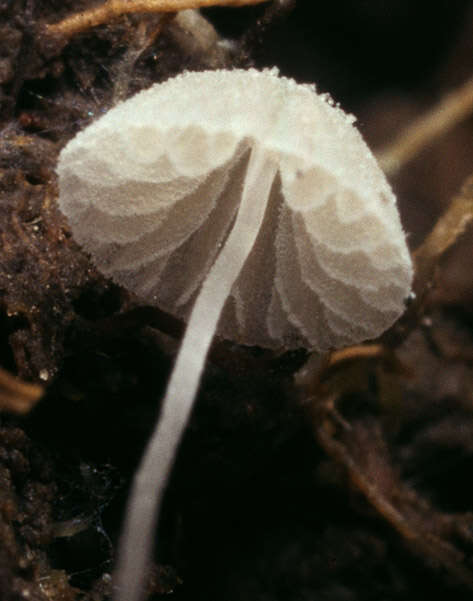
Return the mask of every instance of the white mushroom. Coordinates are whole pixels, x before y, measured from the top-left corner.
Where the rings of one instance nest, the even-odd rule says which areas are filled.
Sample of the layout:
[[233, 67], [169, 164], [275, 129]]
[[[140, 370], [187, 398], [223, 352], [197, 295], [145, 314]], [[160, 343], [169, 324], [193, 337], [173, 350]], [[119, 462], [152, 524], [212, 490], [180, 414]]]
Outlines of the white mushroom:
[[394, 197], [382, 172], [349, 117], [311, 87], [278, 76], [277, 71], [235, 70], [184, 74], [152, 87], [117, 106], [80, 133], [62, 151], [58, 164], [60, 209], [67, 215], [75, 238], [90, 254], [100, 270], [145, 299], [189, 322], [168, 386], [159, 420], [134, 481], [119, 551], [116, 601], [136, 601], [143, 596], [143, 573], [151, 553], [154, 529], [166, 482], [194, 401], [209, 347], [215, 334], [249, 345], [279, 348], [305, 347], [317, 350], [335, 348], [378, 336], [401, 315], [411, 284], [412, 268]]

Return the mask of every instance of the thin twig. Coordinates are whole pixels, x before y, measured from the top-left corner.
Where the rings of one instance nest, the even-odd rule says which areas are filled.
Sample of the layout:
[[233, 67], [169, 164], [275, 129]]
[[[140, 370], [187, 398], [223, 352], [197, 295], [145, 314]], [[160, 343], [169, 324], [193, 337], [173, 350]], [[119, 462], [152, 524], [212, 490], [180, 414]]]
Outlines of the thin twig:
[[430, 294], [436, 283], [436, 278], [443, 259], [466, 230], [473, 225], [473, 174], [471, 174], [464, 183], [460, 191], [451, 201], [449, 206], [445, 212], [438, 220], [433, 229], [413, 254], [415, 279], [413, 285], [413, 298], [404, 314], [392, 329], [388, 331], [384, 337], [389, 339], [389, 345], [392, 350], [401, 344], [419, 324], [429, 301]]
[[461, 86], [443, 98], [438, 105], [417, 119], [410, 125], [391, 143], [377, 154], [380, 164], [387, 175], [393, 176], [409, 161], [414, 158], [417, 154], [436, 138], [446, 133], [473, 112], [473, 76]]
[[42, 386], [35, 384], [25, 382], [17, 378], [0, 368], [0, 410], [4, 410], [19, 414], [24, 414], [30, 411], [43, 394], [44, 390]]
[[471, 174], [464, 183], [459, 193], [452, 200], [447, 210], [439, 219], [433, 229], [418, 249], [413, 253], [416, 267], [416, 286], [423, 290], [433, 277], [440, 260], [473, 222], [473, 174]]
[[381, 358], [386, 355], [386, 350], [384, 346], [380, 344], [360, 344], [334, 351], [330, 354], [330, 358], [327, 367], [329, 368], [340, 363], [352, 360]]
[[110, 21], [125, 14], [140, 13], [172, 12], [203, 7], [216, 6], [228, 6], [235, 7], [259, 4], [269, 0], [136, 0], [132, 1], [126, 0], [109, 0], [102, 5], [70, 16], [55, 24], [46, 25], [45, 32], [50, 35], [60, 35], [69, 37]]

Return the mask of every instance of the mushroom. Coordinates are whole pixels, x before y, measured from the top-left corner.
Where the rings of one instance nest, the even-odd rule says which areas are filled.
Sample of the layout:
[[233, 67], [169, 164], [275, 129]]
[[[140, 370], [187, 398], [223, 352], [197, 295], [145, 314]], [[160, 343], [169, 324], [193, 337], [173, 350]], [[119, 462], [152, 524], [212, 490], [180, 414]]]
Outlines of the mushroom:
[[116, 601], [136, 601], [143, 596], [143, 574], [150, 557], [157, 515], [178, 445], [190, 415], [209, 348], [215, 334], [242, 344], [278, 349], [305, 348], [322, 351], [377, 337], [399, 317], [411, 288], [412, 268], [393, 193], [358, 131], [353, 126], [354, 119], [335, 106], [327, 95], [317, 95], [314, 87], [282, 78], [275, 69], [189, 72], [152, 87], [118, 105], [77, 135], [62, 151], [58, 162], [59, 206], [68, 218], [75, 239], [89, 252], [98, 269], [144, 299], [188, 322], [161, 409], [160, 417], [135, 477], [119, 548]]

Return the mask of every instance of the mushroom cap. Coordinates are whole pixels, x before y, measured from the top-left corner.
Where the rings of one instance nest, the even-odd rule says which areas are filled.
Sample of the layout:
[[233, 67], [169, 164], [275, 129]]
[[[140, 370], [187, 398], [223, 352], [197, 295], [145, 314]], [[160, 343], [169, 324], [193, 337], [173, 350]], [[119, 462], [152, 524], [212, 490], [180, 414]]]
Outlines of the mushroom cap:
[[59, 178], [59, 206], [69, 220], [75, 239], [89, 252], [100, 270], [144, 299], [185, 320], [199, 290], [229, 232], [238, 210], [250, 149], [257, 145], [272, 155], [280, 167], [269, 198], [254, 198], [255, 202], [267, 202], [264, 220], [255, 244], [224, 307], [216, 334], [243, 344], [277, 348], [305, 347], [326, 350], [376, 337], [390, 326], [404, 310], [404, 300], [410, 292], [412, 267], [393, 192], [350, 117], [334, 105], [328, 95], [318, 95], [313, 87], [282, 78], [275, 69], [189, 72], [154, 86], [117, 105], [71, 140], [60, 154], [57, 170]]

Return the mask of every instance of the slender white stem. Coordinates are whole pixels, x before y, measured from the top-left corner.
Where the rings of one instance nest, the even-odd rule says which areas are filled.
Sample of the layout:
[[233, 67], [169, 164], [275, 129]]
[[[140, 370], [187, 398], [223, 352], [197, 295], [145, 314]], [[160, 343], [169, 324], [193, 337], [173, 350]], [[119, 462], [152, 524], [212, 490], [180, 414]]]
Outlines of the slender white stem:
[[123, 530], [119, 546], [114, 601], [140, 601], [143, 597], [144, 577], [152, 552], [155, 527], [167, 481], [177, 452], [177, 448], [191, 413], [205, 362], [223, 307], [259, 233], [277, 169], [277, 163], [266, 151], [256, 145], [252, 150], [245, 178], [241, 203], [232, 229], [219, 255], [204, 282], [194, 305], [179, 353], [168, 386], [158, 424], [150, 439], [140, 466], [135, 476], [126, 514]]

